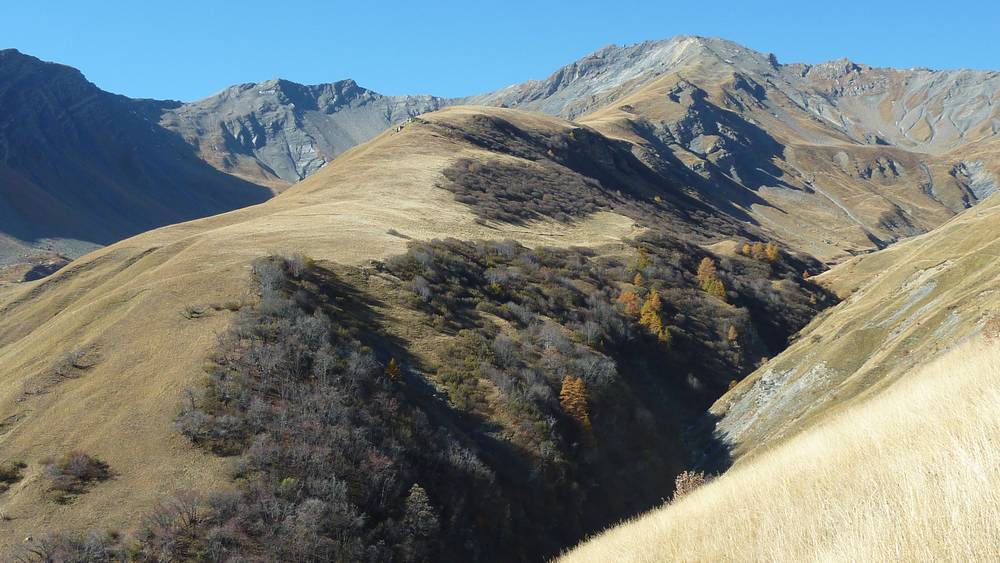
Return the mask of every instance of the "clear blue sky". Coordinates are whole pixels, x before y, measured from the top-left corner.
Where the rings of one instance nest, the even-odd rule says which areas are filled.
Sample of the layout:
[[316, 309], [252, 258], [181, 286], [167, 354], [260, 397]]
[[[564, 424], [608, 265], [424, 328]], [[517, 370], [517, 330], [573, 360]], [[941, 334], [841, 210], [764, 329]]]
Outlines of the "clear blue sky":
[[205, 97], [229, 85], [280, 77], [311, 84], [354, 77], [360, 84], [386, 94], [421, 93], [454, 96], [484, 92], [531, 78], [543, 78], [557, 68], [607, 44], [623, 44], [687, 34], [724, 37], [778, 56], [782, 62], [816, 62], [845, 56], [857, 61], [880, 66], [1000, 69], [1000, 2], [959, 0], [898, 0], [768, 1], [578, 0], [567, 2], [500, 0], [490, 2], [435, 0], [429, 2], [369, 1], [339, 1], [100, 0], [92, 2], [60, 0], [4, 0], [0, 16], [0, 48], [13, 47], [37, 57], [76, 66], [101, 88], [130, 96], [191, 100]]

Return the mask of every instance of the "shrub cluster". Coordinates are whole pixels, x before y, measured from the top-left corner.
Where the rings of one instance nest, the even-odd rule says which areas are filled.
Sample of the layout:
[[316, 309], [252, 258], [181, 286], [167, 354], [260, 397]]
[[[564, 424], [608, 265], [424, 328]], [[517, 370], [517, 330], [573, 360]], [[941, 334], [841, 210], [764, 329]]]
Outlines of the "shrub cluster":
[[675, 501], [710, 481], [713, 478], [701, 471], [683, 471], [675, 480], [675, 490], [673, 496], [673, 500]]
[[[791, 338], [819, 312], [837, 302], [833, 295], [803, 279], [799, 273], [807, 266], [792, 256], [779, 254], [774, 262], [740, 256], [730, 257], [710, 255], [701, 248], [680, 241], [668, 234], [653, 231], [639, 237], [635, 243], [646, 253], [646, 267], [636, 267], [652, 287], [657, 287], [669, 313], [664, 318], [674, 329], [674, 336], [690, 343], [692, 338], [702, 344], [701, 357], [711, 363], [721, 357], [729, 367], [716, 365], [709, 368], [718, 373], [744, 375], [758, 364], [762, 358], [772, 357], [787, 347]], [[726, 391], [723, 385], [712, 390], [717, 393]], [[728, 381], [712, 378], [717, 383], [728, 385]], [[691, 292], [701, 290], [698, 298]], [[729, 338], [733, 332], [737, 338]]]
[[[426, 311], [434, 325], [445, 330], [476, 329], [478, 338], [463, 335], [461, 370], [448, 381], [466, 382], [461, 389], [452, 389], [462, 406], [477, 402], [472, 395], [482, 373], [497, 380], [497, 388], [516, 392], [540, 381], [538, 377], [510, 371], [510, 360], [479, 367], [473, 364], [477, 357], [492, 361], [490, 355], [475, 350], [513, 349], [530, 369], [553, 365], [557, 357], [563, 366], [543, 377], [548, 393], [536, 385], [534, 393], [545, 402], [555, 396], [564, 375], [578, 375], [577, 361], [613, 367], [602, 372], [613, 373], [620, 362], [644, 355], [646, 362], [663, 361], [660, 371], [697, 382], [708, 401], [725, 391], [730, 381], [751, 371], [761, 359], [776, 354], [818, 311], [832, 303], [832, 298], [796, 275], [798, 265], [738, 258], [707, 257], [701, 248], [654, 231], [637, 240], [634, 260], [599, 258], [586, 249], [527, 249], [513, 242], [463, 242], [452, 239], [412, 244], [407, 254], [390, 260], [385, 268], [405, 281], [415, 298], [414, 305]], [[485, 313], [509, 322], [503, 331], [481, 320]], [[586, 383], [598, 393], [612, 377]], [[571, 345], [558, 344], [560, 333]]]
[[[444, 351], [437, 379], [446, 388], [452, 405], [491, 423], [502, 419], [512, 442], [535, 456], [533, 472], [562, 471], [557, 481], [571, 482], [577, 490], [594, 486], [599, 464], [619, 446], [639, 448], [641, 437], [671, 432], [624, 413], [643, 404], [642, 396], [657, 397], [662, 410], [654, 410], [658, 424], [668, 419], [686, 425], [735, 380], [752, 371], [760, 361], [778, 351], [829, 299], [823, 294], [814, 302], [817, 290], [795, 275], [795, 266], [738, 258], [706, 257], [703, 249], [655, 231], [636, 241], [635, 259], [600, 258], [588, 249], [528, 249], [512, 241], [465, 242], [452, 239], [411, 243], [408, 254], [391, 259], [383, 266], [411, 291], [412, 305], [425, 311], [432, 326], [457, 334], [452, 347]], [[587, 399], [587, 418], [561, 398], [566, 381], [580, 379]], [[712, 263], [711, 279], [724, 293], [706, 293], [696, 274], [703, 257]], [[630, 468], [641, 477], [649, 469], [636, 464]], [[587, 447], [592, 430], [595, 448]]]
[[[689, 398], [673, 376], [659, 370], [668, 361], [666, 348], [656, 335], [646, 333], [615, 303], [620, 284], [608, 273], [621, 270], [621, 264], [605, 262], [588, 249], [528, 249], [512, 241], [466, 242], [451, 239], [412, 244], [407, 254], [391, 259], [383, 266], [410, 290], [410, 306], [423, 310], [431, 327], [454, 335], [451, 345], [442, 351], [435, 380], [447, 391], [451, 407], [469, 413], [482, 434], [502, 433], [505, 441], [522, 453], [504, 464], [534, 476], [528, 488], [534, 499], [521, 505], [533, 515], [522, 521], [531, 536], [570, 542], [648, 506], [651, 500], [670, 494], [674, 468], [683, 458], [677, 407]], [[555, 509], [565, 517], [554, 520], [545, 516]]]
[[0, 493], [5, 492], [14, 484], [20, 481], [23, 477], [23, 469], [27, 467], [25, 463], [18, 461], [5, 461], [0, 464]]
[[985, 324], [983, 330], [983, 334], [986, 340], [990, 342], [1000, 342], [1000, 314], [994, 314]]
[[62, 504], [69, 502], [73, 497], [85, 493], [92, 484], [109, 479], [112, 475], [109, 466], [104, 462], [80, 450], [74, 450], [57, 459], [48, 459], [43, 462], [43, 474], [50, 480], [47, 488], [47, 492], [55, 502]]
[[[422, 561], [462, 553], [475, 527], [472, 508], [482, 509], [477, 518], [492, 517], [492, 472], [446, 427], [436, 427], [402, 380], [398, 363], [387, 353], [365, 304], [323, 270], [286, 259], [267, 259], [254, 264], [254, 275], [259, 304], [242, 309], [230, 332], [222, 337], [206, 386], [190, 396], [177, 421], [178, 428], [196, 443], [221, 454], [238, 455], [233, 477], [243, 484], [236, 494], [211, 499], [203, 512], [196, 502], [174, 502], [154, 526], [149, 526], [142, 544], [159, 560], [188, 557], [223, 558], [259, 554], [266, 560], [313, 561]], [[176, 542], [176, 537], [191, 537], [187, 542]]]
[[441, 187], [453, 192], [457, 200], [468, 205], [480, 220], [519, 224], [546, 218], [568, 223], [600, 210], [610, 209], [632, 218], [642, 225], [694, 240], [707, 240], [705, 234], [750, 237], [745, 226], [704, 201], [704, 179], [681, 166], [654, 170], [633, 155], [629, 143], [611, 140], [586, 127], [563, 130], [527, 132], [502, 119], [488, 116], [476, 116], [459, 128], [443, 124], [432, 125], [448, 129], [448, 136], [458, 136], [490, 152], [509, 155], [515, 158], [461, 159], [443, 172], [447, 179]]
[[564, 222], [569, 222], [596, 212], [607, 205], [597, 182], [558, 167], [533, 163], [494, 162], [483, 164], [467, 159], [462, 159], [444, 171], [450, 181], [447, 185], [455, 194], [456, 200], [472, 207], [481, 219], [517, 224], [548, 218]]
[[39, 538], [32, 538], [22, 547], [21, 552], [14, 560], [20, 563], [36, 562], [47, 563], [122, 563], [138, 560], [121, 542], [122, 538], [114, 533], [92, 531], [87, 533], [74, 533], [66, 532], [50, 534]]

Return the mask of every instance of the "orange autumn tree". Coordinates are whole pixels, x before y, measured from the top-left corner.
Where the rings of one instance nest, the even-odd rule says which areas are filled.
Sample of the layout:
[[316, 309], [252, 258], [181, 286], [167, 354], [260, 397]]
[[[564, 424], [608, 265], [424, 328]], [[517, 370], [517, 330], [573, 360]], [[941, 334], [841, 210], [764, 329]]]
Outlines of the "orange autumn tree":
[[726, 287], [722, 280], [719, 278], [717, 268], [714, 261], [708, 257], [704, 257], [700, 263], [697, 272], [697, 279], [702, 290], [725, 301], [727, 296]]
[[618, 302], [622, 304], [624, 313], [630, 317], [639, 317], [641, 306], [640, 300], [637, 294], [634, 291], [628, 290], [623, 292], [618, 298]]
[[717, 277], [717, 269], [714, 260], [705, 256], [699, 264], [697, 272], [697, 278], [699, 282], [703, 287], [708, 281]]
[[634, 269], [639, 270], [646, 268], [650, 265], [651, 262], [648, 251], [643, 247], [638, 247], [636, 250], [636, 259]]
[[664, 327], [660, 313], [662, 303], [656, 288], [650, 290], [646, 300], [643, 304], [640, 313], [640, 318], [639, 323], [662, 342], [669, 344], [670, 340], [670, 332]]
[[718, 278], [710, 279], [706, 284], [703, 285], [703, 290], [709, 294], [718, 298], [726, 302], [727, 292], [724, 282]]
[[560, 392], [560, 403], [564, 411], [581, 425], [586, 440], [590, 440], [592, 429], [589, 414], [586, 385], [580, 377], [567, 376], [562, 379], [562, 386]]
[[385, 371], [386, 376], [391, 380], [395, 382], [401, 380], [401, 371], [398, 364], [394, 358], [392, 358], [387, 365]]
[[773, 242], [768, 242], [764, 250], [766, 260], [773, 263], [778, 261], [780, 257], [780, 251], [777, 245]]

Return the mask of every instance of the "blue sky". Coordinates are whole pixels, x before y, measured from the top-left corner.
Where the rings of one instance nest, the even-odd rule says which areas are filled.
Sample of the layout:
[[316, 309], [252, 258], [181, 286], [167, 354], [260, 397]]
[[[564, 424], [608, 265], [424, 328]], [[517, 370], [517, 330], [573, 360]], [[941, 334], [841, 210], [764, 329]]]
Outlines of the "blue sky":
[[762, 51], [775, 53], [782, 62], [814, 62], [843, 57], [878, 66], [1000, 69], [1000, 47], [996, 42], [1000, 21], [1000, 2], [959, 0], [775, 1], [639, 1], [619, 0], [558, 2], [507, 0], [484, 2], [321, 1], [103, 0], [93, 2], [37, 0], [0, 0], [0, 48], [12, 47], [41, 58], [76, 66], [103, 89], [131, 96], [191, 100], [205, 97], [231, 84], [280, 77], [308, 84], [349, 78], [385, 94], [424, 93], [452, 96], [484, 92], [531, 78], [544, 78], [555, 69], [607, 44], [624, 44], [685, 34], [725, 37]]

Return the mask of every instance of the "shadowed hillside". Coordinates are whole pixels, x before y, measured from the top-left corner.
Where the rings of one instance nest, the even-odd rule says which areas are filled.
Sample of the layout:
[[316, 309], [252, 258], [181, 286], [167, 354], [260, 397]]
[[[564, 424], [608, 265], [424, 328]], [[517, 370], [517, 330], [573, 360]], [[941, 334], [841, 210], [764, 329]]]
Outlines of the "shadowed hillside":
[[203, 162], [181, 138], [157, 125], [155, 116], [171, 102], [138, 101], [100, 91], [73, 68], [44, 62], [13, 50], [0, 51], [0, 234], [0, 265], [25, 261], [25, 257], [52, 252], [75, 257], [93, 249], [156, 227], [218, 213], [267, 200], [272, 193], [267, 189], [220, 172]]

